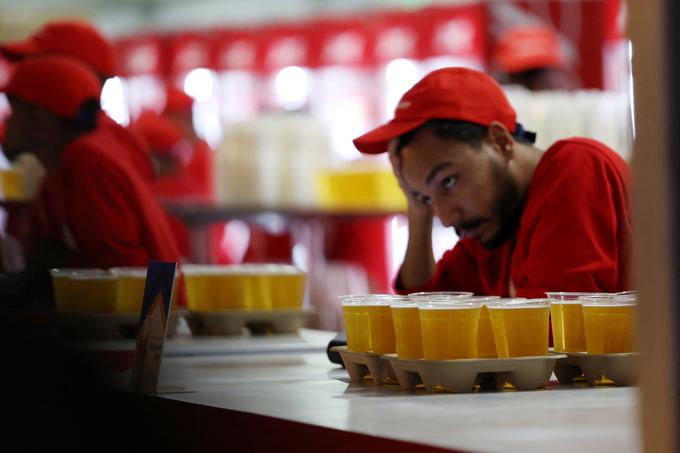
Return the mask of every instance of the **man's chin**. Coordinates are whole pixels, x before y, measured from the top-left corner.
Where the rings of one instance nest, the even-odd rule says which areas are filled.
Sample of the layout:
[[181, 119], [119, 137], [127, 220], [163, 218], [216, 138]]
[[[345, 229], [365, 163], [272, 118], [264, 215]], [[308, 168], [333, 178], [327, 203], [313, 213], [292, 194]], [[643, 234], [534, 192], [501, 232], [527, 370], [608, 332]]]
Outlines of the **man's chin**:
[[479, 241], [484, 248], [489, 249], [496, 249], [504, 245], [508, 240], [511, 234], [508, 234], [504, 231], [500, 231], [488, 239], [484, 238], [480, 238]]

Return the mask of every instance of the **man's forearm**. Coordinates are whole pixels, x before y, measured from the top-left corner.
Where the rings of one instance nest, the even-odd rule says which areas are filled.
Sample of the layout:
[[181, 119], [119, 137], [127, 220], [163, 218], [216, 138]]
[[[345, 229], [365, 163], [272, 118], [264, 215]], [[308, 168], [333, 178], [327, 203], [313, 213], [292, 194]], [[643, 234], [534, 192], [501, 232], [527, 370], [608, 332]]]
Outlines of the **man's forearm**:
[[400, 281], [404, 289], [412, 288], [420, 286], [426, 283], [433, 277], [435, 270], [435, 262], [432, 249], [432, 215], [425, 214], [421, 211], [417, 211], [409, 209], [409, 235], [407, 249], [400, 273]]

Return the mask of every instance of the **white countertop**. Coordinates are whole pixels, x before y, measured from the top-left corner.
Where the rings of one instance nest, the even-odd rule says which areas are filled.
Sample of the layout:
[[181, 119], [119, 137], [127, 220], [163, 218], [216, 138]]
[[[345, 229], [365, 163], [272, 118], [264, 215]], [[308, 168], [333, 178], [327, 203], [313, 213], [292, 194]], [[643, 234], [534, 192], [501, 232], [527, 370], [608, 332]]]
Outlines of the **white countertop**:
[[[164, 358], [160, 382], [164, 386], [180, 386], [191, 392], [161, 395], [165, 398], [268, 416], [319, 426], [442, 447], [478, 452], [561, 452], [590, 451], [623, 453], [640, 451], [637, 417], [637, 388], [575, 388], [556, 385], [547, 390], [520, 392], [487, 392], [468, 394], [429, 394], [422, 390], [407, 393], [394, 386], [349, 385], [347, 371], [329, 362], [322, 348], [335, 334], [303, 330], [300, 338], [209, 339], [197, 349], [203, 349], [211, 340], [215, 351], [227, 348], [224, 354], [197, 355], [178, 352], [191, 350], [192, 339], [184, 345], [167, 346], [166, 352], [175, 351]], [[301, 347], [300, 340], [310, 344]]]

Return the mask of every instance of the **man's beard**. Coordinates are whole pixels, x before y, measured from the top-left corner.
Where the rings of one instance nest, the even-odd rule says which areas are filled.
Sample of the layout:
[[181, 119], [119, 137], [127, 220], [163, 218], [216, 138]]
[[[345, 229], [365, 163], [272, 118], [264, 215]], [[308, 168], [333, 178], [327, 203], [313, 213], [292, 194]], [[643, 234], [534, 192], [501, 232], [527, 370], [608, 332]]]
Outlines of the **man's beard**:
[[520, 221], [524, 205], [524, 194], [520, 194], [519, 188], [517, 184], [511, 177], [509, 173], [504, 169], [500, 163], [495, 162], [492, 167], [493, 178], [498, 181], [497, 186], [499, 193], [496, 201], [495, 211], [497, 214], [499, 229], [493, 237], [485, 241], [479, 241], [486, 249], [494, 249], [503, 245], [515, 232]]

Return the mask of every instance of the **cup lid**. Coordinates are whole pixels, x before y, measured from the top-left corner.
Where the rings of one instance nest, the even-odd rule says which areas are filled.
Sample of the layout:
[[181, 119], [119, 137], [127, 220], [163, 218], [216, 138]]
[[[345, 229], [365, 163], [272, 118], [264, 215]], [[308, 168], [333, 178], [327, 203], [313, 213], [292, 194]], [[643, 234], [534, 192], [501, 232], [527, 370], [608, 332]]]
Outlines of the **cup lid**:
[[583, 297], [580, 299], [583, 306], [626, 306], [637, 305], [637, 296], [630, 294], [612, 294], [608, 297]]
[[487, 307], [490, 309], [506, 309], [529, 308], [536, 308], [549, 307], [551, 303], [551, 299], [545, 298], [528, 299], [524, 298], [501, 298], [501, 299], [487, 302]]
[[581, 297], [589, 296], [590, 297], [605, 297], [609, 296], [609, 293], [597, 292], [545, 292], [546, 296], [551, 299], [559, 301], [577, 301]]
[[408, 294], [408, 298], [419, 298], [434, 297], [445, 296], [450, 297], [448, 296], [466, 297], [473, 296], [473, 292], [459, 291], [438, 291], [436, 292], [417, 292]]

